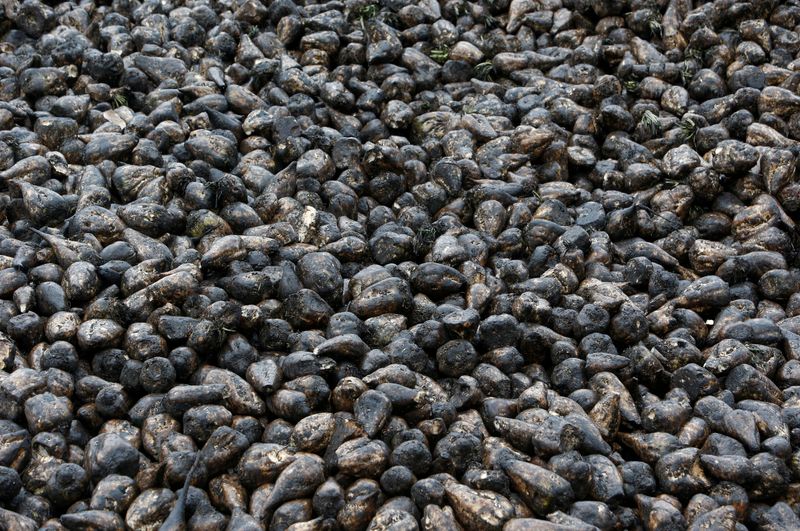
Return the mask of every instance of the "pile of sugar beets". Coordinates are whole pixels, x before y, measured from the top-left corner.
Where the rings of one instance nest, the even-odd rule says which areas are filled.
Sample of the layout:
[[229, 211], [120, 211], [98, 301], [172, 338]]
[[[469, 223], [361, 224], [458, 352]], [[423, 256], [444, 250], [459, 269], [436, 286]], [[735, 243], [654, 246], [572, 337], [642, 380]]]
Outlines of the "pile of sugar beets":
[[329, 0], [74, 0], [58, 2], [0, 0], [0, 530], [434, 531], [689, 530], [787, 530], [800, 528], [800, 182], [800, 2], [796, 0]]

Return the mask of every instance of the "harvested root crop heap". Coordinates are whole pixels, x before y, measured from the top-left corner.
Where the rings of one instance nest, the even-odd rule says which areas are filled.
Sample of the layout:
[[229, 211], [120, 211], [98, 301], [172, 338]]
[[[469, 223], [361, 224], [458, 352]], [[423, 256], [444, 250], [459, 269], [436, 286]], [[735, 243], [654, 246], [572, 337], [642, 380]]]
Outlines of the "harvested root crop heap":
[[412, 0], [330, 0], [134, 0], [49, 2], [0, 0], [0, 528], [8, 530], [482, 531], [699, 530], [787, 530], [800, 528], [800, 190], [800, 4], [795, 0]]

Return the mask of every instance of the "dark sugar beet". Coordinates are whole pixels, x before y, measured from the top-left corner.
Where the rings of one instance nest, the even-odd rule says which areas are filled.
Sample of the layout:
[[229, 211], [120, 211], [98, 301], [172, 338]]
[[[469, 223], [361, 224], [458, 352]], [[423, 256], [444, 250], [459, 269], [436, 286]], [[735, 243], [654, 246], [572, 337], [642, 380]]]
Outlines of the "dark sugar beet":
[[792, 5], [743, 3], [455, 1], [309, 3], [286, 0], [210, 4], [50, 5], [32, 0], [7, 5], [0, 27], [0, 527], [12, 529], [329, 530], [793, 529], [800, 526], [792, 499], [800, 484], [800, 258], [798, 249], [800, 100], [796, 93], [797, 17]]

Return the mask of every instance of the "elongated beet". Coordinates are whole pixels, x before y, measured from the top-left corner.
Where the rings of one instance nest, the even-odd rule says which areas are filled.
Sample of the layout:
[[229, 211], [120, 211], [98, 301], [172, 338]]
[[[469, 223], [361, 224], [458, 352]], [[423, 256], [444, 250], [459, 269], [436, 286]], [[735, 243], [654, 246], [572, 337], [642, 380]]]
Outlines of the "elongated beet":
[[268, 499], [265, 501], [267, 509], [272, 509], [284, 502], [310, 495], [314, 492], [319, 485], [323, 483], [324, 477], [322, 460], [316, 456], [304, 455], [297, 458], [285, 469], [281, 473], [278, 477]]

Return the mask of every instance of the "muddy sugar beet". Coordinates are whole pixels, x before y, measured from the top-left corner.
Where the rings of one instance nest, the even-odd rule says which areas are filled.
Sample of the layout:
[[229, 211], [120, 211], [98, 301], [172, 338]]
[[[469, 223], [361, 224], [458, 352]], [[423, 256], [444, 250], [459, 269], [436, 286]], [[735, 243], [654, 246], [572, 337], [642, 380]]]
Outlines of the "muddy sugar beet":
[[80, 3], [7, 0], [0, 5], [0, 528], [13, 530], [254, 531], [788, 530], [800, 528], [800, 188], [797, 171], [800, 148], [800, 8], [792, 2], [528, 0], [311, 1], [275, 0]]

